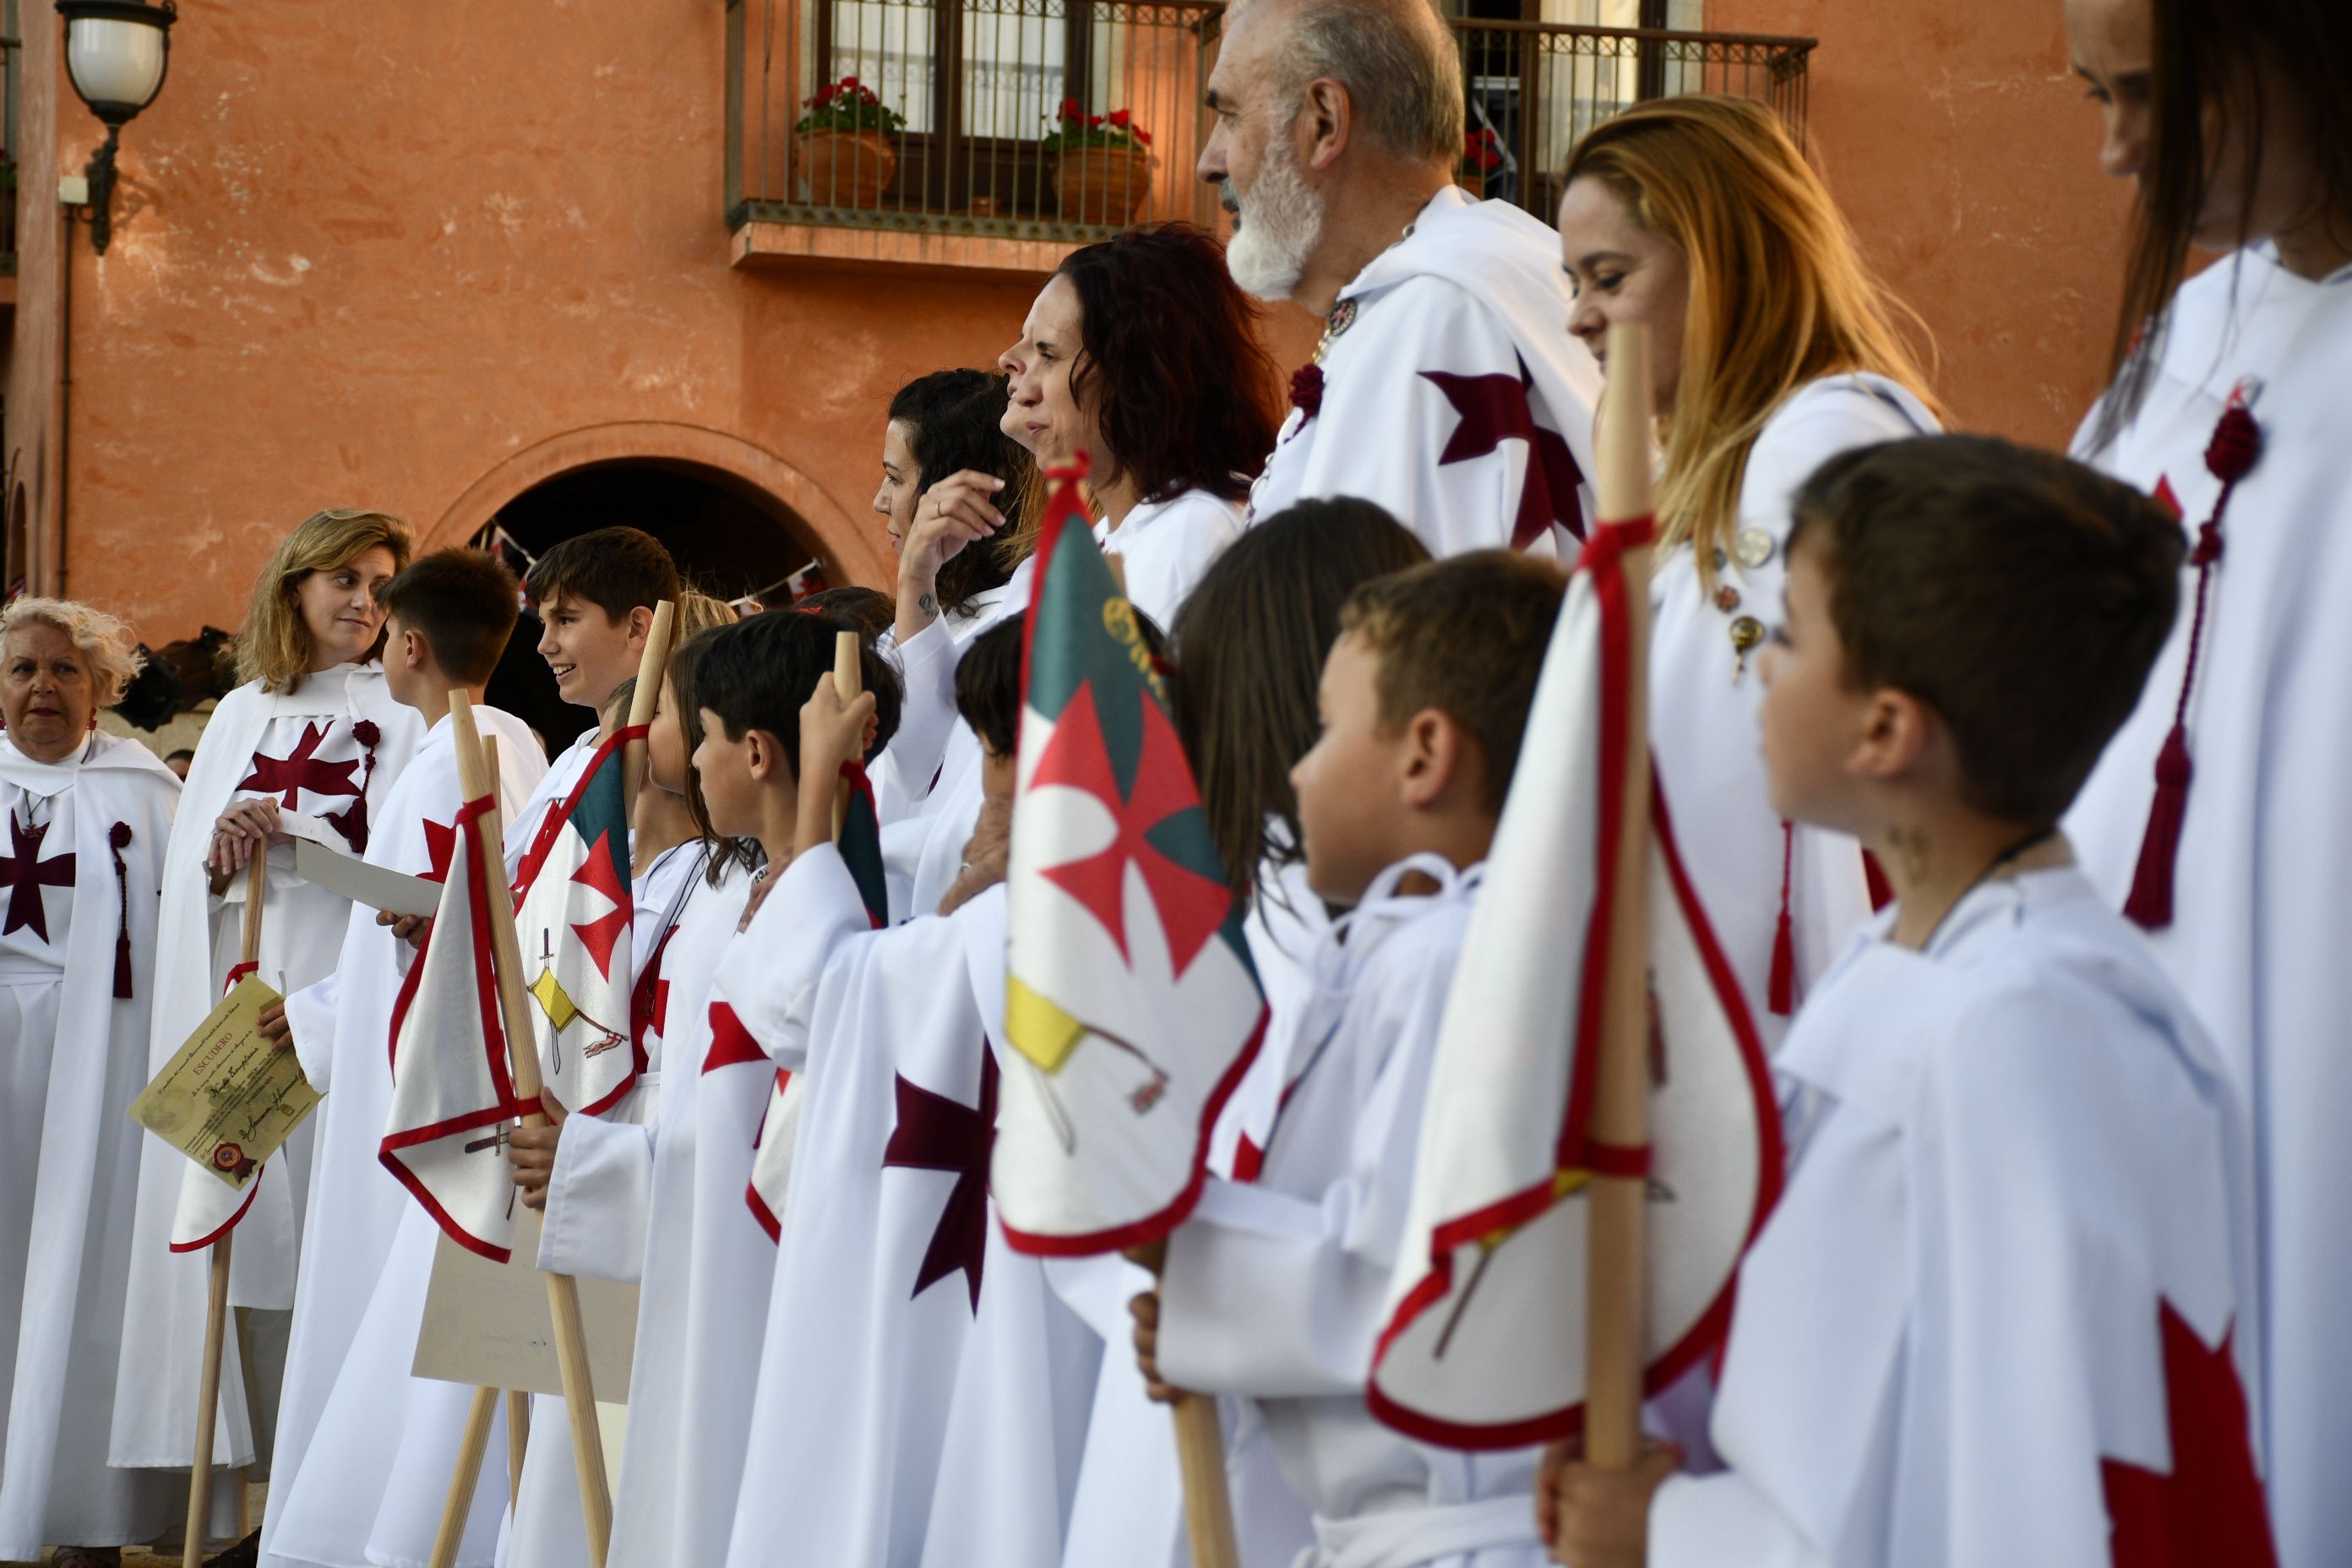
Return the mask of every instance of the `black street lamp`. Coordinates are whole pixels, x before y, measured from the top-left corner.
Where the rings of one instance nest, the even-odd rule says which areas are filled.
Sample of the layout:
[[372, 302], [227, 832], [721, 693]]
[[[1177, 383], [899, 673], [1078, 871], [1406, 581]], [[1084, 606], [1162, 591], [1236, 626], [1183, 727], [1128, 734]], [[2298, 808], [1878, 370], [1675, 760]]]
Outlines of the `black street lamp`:
[[67, 68], [76, 92], [107, 128], [106, 141], [86, 165], [92, 242], [97, 254], [104, 254], [110, 237], [110, 205], [116, 176], [115, 161], [121, 128], [150, 104], [160, 92], [169, 64], [169, 28], [177, 16], [174, 0], [151, 5], [142, 0], [56, 0], [56, 8], [67, 23]]

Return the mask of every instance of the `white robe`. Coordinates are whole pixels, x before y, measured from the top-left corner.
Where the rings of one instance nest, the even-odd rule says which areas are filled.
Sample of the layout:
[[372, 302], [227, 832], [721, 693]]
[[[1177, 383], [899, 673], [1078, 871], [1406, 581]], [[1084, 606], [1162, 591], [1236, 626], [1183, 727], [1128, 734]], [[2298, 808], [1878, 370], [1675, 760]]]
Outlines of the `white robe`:
[[641, 1289], [628, 1420], [616, 1485], [609, 1568], [715, 1561], [724, 1547], [736, 1494], [759, 1343], [742, 1297], [751, 1290], [762, 1300], [773, 1250], [757, 1231], [743, 1201], [751, 1134], [716, 1214], [703, 1213], [702, 1091], [710, 1086], [701, 1062], [711, 1037], [709, 1004], [714, 973], [751, 885], [749, 872], [731, 862], [714, 888], [697, 870], [663, 965], [669, 986], [660, 1047], [666, 1060], [656, 1116], [644, 1126], [582, 1119], [567, 1122], [550, 1186], [539, 1262], [548, 1270], [637, 1281]]
[[[1767, 629], [1780, 621], [1792, 493], [1824, 460], [1852, 448], [1936, 431], [1934, 417], [1910, 393], [1878, 376], [1839, 375], [1800, 387], [1768, 420], [1752, 445], [1738, 503], [1735, 536], [1765, 534], [1771, 543], [1769, 560], [1748, 568], [1730, 551], [1717, 574], [1717, 587], [1738, 596], [1727, 607], [1703, 590], [1694, 550], [1686, 542], [1663, 557], [1652, 579], [1651, 742], [1679, 847], [1720, 949], [1730, 964], [1768, 1052], [1778, 1047], [1790, 1019], [1769, 1007], [1769, 980], [1780, 900], [1784, 842], [1782, 819], [1771, 810], [1758, 738], [1762, 687], [1753, 649], [1743, 663], [1728, 634], [1737, 618], [1752, 617]], [[1858, 846], [1851, 837], [1801, 826], [1795, 829], [1790, 877], [1797, 1004], [1871, 912]]]
[[[1375, 1420], [1363, 1394], [1403, 1230], [1431, 1061], [1477, 876], [1419, 856], [1383, 873], [1316, 953], [1315, 992], [1290, 1054], [1288, 1095], [1255, 1185], [1211, 1178], [1192, 1215], [1171, 1235], [1160, 1288], [1160, 1371], [1171, 1384], [1204, 1393], [1247, 1395], [1255, 1403], [1284, 1479], [1313, 1512], [1318, 1544], [1308, 1568], [1532, 1567], [1542, 1560], [1533, 1530], [1534, 1449], [1465, 1455], [1412, 1442]], [[1396, 881], [1412, 868], [1435, 876], [1441, 891], [1426, 897], [1396, 896]]]
[[[289, 997], [288, 1015], [306, 1077], [322, 1095], [283, 1392], [278, 1414], [272, 1506], [265, 1512], [260, 1557], [265, 1568], [299, 1563], [357, 1563], [366, 1536], [338, 1510], [306, 1508], [307, 1495], [333, 1487], [331, 1477], [305, 1475], [311, 1439], [377, 1284], [410, 1198], [378, 1159], [392, 1098], [390, 1022], [395, 1000], [416, 951], [377, 922], [375, 910], [354, 905], [348, 918], [341, 957], [331, 976]], [[437, 875], [446, 868], [451, 824], [463, 802], [453, 734], [446, 717], [427, 732], [377, 816], [366, 859], [410, 876]], [[472, 711], [478, 732], [499, 740], [501, 816], [521, 810], [547, 769], [544, 754], [526, 724], [499, 710], [478, 705]]]
[[[173, 1250], [173, 1245], [236, 1226], [229, 1297], [233, 1306], [290, 1310], [312, 1127], [307, 1121], [239, 1199], [157, 1139], [143, 1150], [110, 1451], [114, 1465], [184, 1467], [191, 1463], [206, 1309], [209, 1249]], [[197, 747], [165, 859], [149, 1056], [150, 1075], [161, 1068], [219, 999], [241, 927], [244, 879], [232, 879], [223, 898], [210, 897], [204, 863], [217, 816], [242, 790], [261, 742], [274, 736], [270, 755], [314, 721], [330, 730], [330, 751], [358, 754], [349, 742], [355, 721], [372, 722], [379, 732], [364, 798], [371, 818], [388, 796], [424, 729], [415, 712], [391, 700], [379, 667], [346, 665], [306, 677], [292, 693], [270, 694], [250, 682], [220, 701]], [[299, 990], [332, 969], [349, 903], [294, 877], [290, 845], [271, 850], [259, 973], [271, 986]], [[216, 1466], [247, 1465], [257, 1451], [237, 1335], [226, 1337], [214, 1454]], [[293, 808], [308, 813], [338, 809], [333, 798], [303, 792]]]
[[[2022, 1563], [2107, 1563], [2117, 1464], [2182, 1480], [2172, 1500], [2212, 1523], [2218, 1498], [2189, 1490], [2231, 1447], [2256, 1514], [2249, 1418], [2212, 1396], [2252, 1360], [2242, 1282], [2252, 1278], [2251, 1202], [2244, 1118], [2189, 1011], [2126, 925], [2072, 868], [1998, 879], [1968, 894], [1920, 954], [1885, 941], [1891, 912], [1863, 938], [1809, 1004], [1777, 1063], [1791, 1084], [1792, 1180], [1744, 1263], [1713, 1434], [1728, 1472], [1668, 1480], [1650, 1510], [1651, 1567], [1999, 1568]], [[2194, 1331], [2196, 1345], [2160, 1346], [2160, 1301]], [[2164, 1529], [2196, 1561], [2246, 1563], [2248, 1554], [2188, 1544]]]
[[[1573, 547], [1550, 517], [1591, 526], [1591, 426], [1601, 378], [1591, 353], [1564, 330], [1572, 304], [1560, 268], [1558, 236], [1543, 222], [1504, 202], [1477, 202], [1450, 185], [1430, 199], [1402, 240], [1379, 255], [1342, 289], [1320, 367], [1323, 385], [1319, 413], [1292, 410], [1249, 503], [1250, 521], [1263, 521], [1302, 500], [1349, 495], [1379, 503], [1421, 537], [1435, 557], [1512, 545], [1516, 532], [1538, 554]], [[1525, 433], [1528, 421], [1567, 445], [1545, 470], [1550, 514], [1518, 529], [1535, 445]], [[1494, 377], [1483, 400], [1438, 377]]]
[[[148, 1540], [177, 1520], [187, 1500], [184, 1481], [106, 1463], [143, 1131], [121, 1113], [144, 1085], [162, 864], [180, 785], [139, 742], [100, 733], [63, 763], [37, 763], [0, 737], [0, 802], [13, 809], [43, 798], [52, 805], [43, 858], [74, 855], [72, 883], [45, 895], [55, 980], [26, 972], [43, 962], [28, 950], [5, 958], [7, 998], [46, 1026], [36, 1034], [0, 1027], [0, 1125], [8, 1136], [9, 1180], [0, 1197], [8, 1251], [0, 1266], [0, 1323], [14, 1371], [0, 1381], [0, 1559], [35, 1559], [46, 1543], [106, 1546]], [[127, 915], [131, 948], [131, 996], [115, 996], [117, 942]], [[119, 880], [110, 834], [118, 822], [131, 829]], [[13, 938], [26, 949], [34, 932], [20, 926]]]
[[[2257, 1163], [2267, 1456], [2283, 1562], [2292, 1568], [2338, 1563], [2352, 1534], [2352, 1489], [2341, 1484], [2344, 1456], [2352, 1453], [2352, 1349], [2340, 1321], [2352, 1291], [2352, 1231], [2343, 1204], [2352, 1186], [2352, 1148], [2339, 1128], [2340, 1109], [2352, 1102], [2352, 1053], [2344, 1048], [2346, 1009], [2336, 970], [2352, 938], [2352, 899], [2341, 869], [2352, 861], [2352, 820], [2342, 805], [2347, 749], [2343, 679], [2352, 664], [2352, 628], [2340, 609], [2352, 591], [2352, 498], [2341, 473], [2352, 430], [2344, 379], [2352, 363], [2352, 268], [2319, 283], [2287, 273], [2263, 247], [2214, 265], [2179, 291], [2163, 363], [2141, 413], [2096, 464], [2144, 489], [2168, 489], [2190, 533], [2210, 518], [2218, 487], [2202, 457], [2231, 387], [2253, 376], [2263, 451], [2227, 507], [2224, 553], [2215, 567], [2188, 731], [2194, 770], [2176, 868], [2174, 922], [2147, 939], [2212, 1036], [2230, 1079], [2252, 1109]], [[2179, 696], [2196, 572], [2184, 567], [2180, 616], [2132, 716], [2116, 735], [2066, 820], [2086, 873], [2112, 907], [2120, 908], [2131, 884], [2154, 791], [2153, 766]]]
[[805, 1087], [743, 1474], [761, 1478], [738, 1502], [730, 1562], [768, 1563], [782, 1541], [809, 1563], [1050, 1562], [1059, 1544], [1095, 1369], [1090, 1335], [1045, 1293], [1041, 1265], [1005, 1246], [986, 1194], [994, 1070], [986, 1022], [1003, 1005], [1003, 893], [992, 888], [957, 911], [875, 932], [839, 853], [825, 846], [797, 857], [721, 968], [721, 985], [747, 1028]]
[[[420, 1204], [402, 1204], [391, 1242], [320, 1412], [291, 1494], [273, 1501], [284, 1517], [273, 1537], [274, 1550], [296, 1560], [344, 1568], [383, 1563], [403, 1568], [426, 1560], [447, 1491], [472, 1392], [464, 1386], [409, 1375], [440, 1227]], [[553, 760], [520, 805], [505, 817], [503, 851], [509, 878], [548, 811], [567, 797], [596, 748], [593, 730]], [[460, 1568], [485, 1568], [495, 1561], [507, 1494], [503, 1399], [457, 1558]], [[551, 1426], [535, 1408], [533, 1454], [544, 1447], [561, 1453], [568, 1471], [570, 1456], [560, 1400]], [[501, 796], [507, 795], [507, 768], [501, 767]]]

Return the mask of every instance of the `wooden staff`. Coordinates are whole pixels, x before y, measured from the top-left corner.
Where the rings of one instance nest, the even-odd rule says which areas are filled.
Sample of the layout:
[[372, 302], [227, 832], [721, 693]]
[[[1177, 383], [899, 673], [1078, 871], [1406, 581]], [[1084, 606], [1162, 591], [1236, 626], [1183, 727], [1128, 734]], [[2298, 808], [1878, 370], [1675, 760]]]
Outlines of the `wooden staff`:
[[1172, 1405], [1178, 1456], [1183, 1488], [1186, 1523], [1195, 1568], [1239, 1568], [1240, 1559], [1226, 1476], [1221, 1425], [1213, 1397], [1186, 1393]]
[[[565, 1397], [592, 1568], [604, 1568], [611, 1532], [611, 1504], [576, 1281], [570, 1275], [546, 1274], [555, 1349]], [[488, 900], [493, 952], [514, 1091], [519, 1099], [535, 1107], [520, 1121], [532, 1129], [548, 1125], [544, 1110], [537, 1108], [542, 1087], [510, 895], [504, 875], [502, 844], [486, 826], [496, 820], [495, 801], [490, 815], [468, 825], [493, 895]], [[452, 691], [450, 714], [463, 793], [468, 800], [482, 798], [486, 789], [481, 747], [467, 692]], [[668, 616], [657, 606], [655, 628], [666, 637]], [[657, 681], [660, 663], [651, 662]]]
[[[862, 694], [861, 638], [855, 631], [843, 631], [837, 634], [835, 682], [841, 701], [845, 705]], [[833, 835], [837, 844], [845, 826], [852, 791], [850, 782], [845, 777], [836, 785], [833, 818]]]
[[521, 1391], [507, 1391], [506, 1397], [508, 1457], [509, 1467], [509, 1511], [519, 1508], [520, 1474], [523, 1465], [530, 1423], [530, 1408], [529, 1395]]
[[[675, 614], [675, 603], [664, 599], [653, 607], [653, 618], [644, 648], [626, 721], [628, 728], [648, 725], [656, 706], [669, 648]], [[642, 737], [626, 742], [624, 758], [624, 820], [633, 822], [637, 788], [646, 766], [647, 742]]]
[[[428, 1560], [428, 1568], [453, 1568], [485, 1460], [499, 1389], [478, 1385], [470, 1402], [451, 1483]], [[484, 838], [503, 845], [503, 832], [499, 806], [499, 755], [495, 738], [482, 741], [481, 754], [484, 789], [493, 804], [483, 818]], [[519, 1495], [519, 1476], [522, 1456], [513, 1436], [512, 1415], [517, 1405], [528, 1397], [510, 1391], [508, 1394], [509, 1417], [509, 1510]]]
[[[1649, 1037], [1645, 909], [1651, 781], [1646, 718], [1649, 548], [1644, 544], [1626, 549], [1620, 557], [1629, 635], [1621, 826], [1615, 850], [1611, 937], [1590, 1137], [1601, 1147], [1641, 1151], [1648, 1143]], [[1630, 1469], [1638, 1456], [1644, 1362], [1645, 1175], [1592, 1173], [1589, 1187], [1586, 1458], [1602, 1468]], [[1653, 514], [1650, 428], [1653, 412], [1649, 337], [1645, 327], [1620, 324], [1609, 329], [1606, 395], [1597, 433], [1600, 526], [1648, 523]]]
[[[205, 1337], [201, 1366], [197, 1421], [192, 1461], [189, 1505], [184, 1537], [183, 1568], [200, 1568], [209, 1513], [210, 1476], [226, 1322], [234, 1229], [225, 1231], [211, 1247]], [[241, 965], [257, 964], [267, 881], [267, 843], [256, 847], [248, 862], [240, 954]]]

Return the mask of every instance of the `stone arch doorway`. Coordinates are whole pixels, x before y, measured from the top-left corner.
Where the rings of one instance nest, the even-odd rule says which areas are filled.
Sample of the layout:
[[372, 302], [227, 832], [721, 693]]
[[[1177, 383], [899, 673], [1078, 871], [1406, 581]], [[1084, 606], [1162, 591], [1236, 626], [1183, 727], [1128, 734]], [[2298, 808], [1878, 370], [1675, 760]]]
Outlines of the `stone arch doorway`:
[[[511, 557], [534, 557], [562, 539], [614, 524], [641, 528], [667, 546], [689, 583], [730, 600], [781, 591], [778, 585], [889, 581], [882, 531], [852, 516], [804, 475], [748, 442], [701, 427], [646, 422], [592, 427], [550, 439], [509, 458], [475, 482], [425, 534], [425, 546], [503, 542]], [[541, 628], [526, 613], [489, 691], [489, 700], [526, 720], [554, 752], [594, 722], [593, 713], [562, 703], [535, 648]]]

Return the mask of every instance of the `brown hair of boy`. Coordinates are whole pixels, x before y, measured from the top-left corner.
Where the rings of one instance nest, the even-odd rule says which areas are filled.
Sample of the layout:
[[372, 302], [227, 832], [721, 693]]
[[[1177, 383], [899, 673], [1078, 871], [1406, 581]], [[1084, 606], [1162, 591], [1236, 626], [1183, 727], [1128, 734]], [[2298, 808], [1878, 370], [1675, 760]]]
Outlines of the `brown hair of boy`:
[[826, 615], [859, 635], [868, 644], [893, 626], [897, 613], [896, 600], [888, 594], [866, 586], [851, 585], [818, 590], [790, 606], [792, 611]]
[[1368, 583], [1349, 596], [1341, 615], [1341, 632], [1358, 637], [1380, 657], [1376, 681], [1381, 723], [1392, 730], [1407, 724], [1416, 713], [1434, 708], [1463, 727], [1477, 743], [1483, 759], [1482, 803], [1499, 815], [1517, 762], [1534, 689], [1565, 593], [1566, 576], [1558, 563], [1510, 552], [1484, 551], [1452, 557]]
[[524, 595], [535, 610], [555, 594], [595, 605], [612, 622], [625, 619], [631, 610], [677, 598], [680, 584], [675, 563], [667, 549], [649, 534], [635, 528], [617, 526], [595, 530], [558, 542], [532, 563], [524, 581]]
[[519, 616], [518, 583], [511, 571], [491, 552], [471, 549], [444, 549], [421, 557], [395, 574], [377, 597], [388, 616], [398, 617], [404, 629], [420, 632], [436, 664], [450, 679], [470, 687], [486, 683], [495, 669]]
[[2113, 734], [2132, 710], [2177, 614], [2184, 540], [2179, 522], [2146, 495], [2074, 461], [1987, 437], [1940, 436], [1861, 448], [1830, 459], [1797, 492], [1789, 551], [1804, 551], [1822, 573], [1851, 688], [1902, 689], [1934, 710], [1952, 732], [1968, 805], [1990, 816], [2030, 825], [2053, 824], [2065, 811]]

